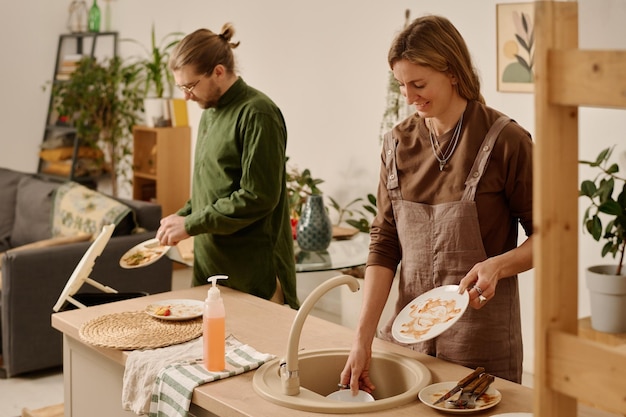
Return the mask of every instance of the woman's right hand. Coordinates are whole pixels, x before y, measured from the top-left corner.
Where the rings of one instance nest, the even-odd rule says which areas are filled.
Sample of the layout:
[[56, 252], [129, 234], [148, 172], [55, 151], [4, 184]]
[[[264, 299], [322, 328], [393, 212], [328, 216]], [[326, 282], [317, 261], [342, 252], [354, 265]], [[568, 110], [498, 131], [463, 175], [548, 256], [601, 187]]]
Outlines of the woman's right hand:
[[395, 271], [381, 265], [368, 265], [365, 272], [362, 309], [356, 331], [356, 335], [345, 366], [340, 375], [340, 385], [349, 385], [353, 395], [357, 394], [359, 389], [371, 394], [376, 388], [370, 379], [369, 370], [372, 353], [372, 344], [377, 330], [377, 326], [389, 294]]
[[370, 379], [369, 374], [369, 369], [371, 358], [371, 349], [355, 344], [352, 349], [349, 355], [345, 366], [340, 376], [340, 384], [345, 385], [349, 385], [353, 395], [357, 394], [360, 389], [371, 394], [375, 390], [375, 386]]

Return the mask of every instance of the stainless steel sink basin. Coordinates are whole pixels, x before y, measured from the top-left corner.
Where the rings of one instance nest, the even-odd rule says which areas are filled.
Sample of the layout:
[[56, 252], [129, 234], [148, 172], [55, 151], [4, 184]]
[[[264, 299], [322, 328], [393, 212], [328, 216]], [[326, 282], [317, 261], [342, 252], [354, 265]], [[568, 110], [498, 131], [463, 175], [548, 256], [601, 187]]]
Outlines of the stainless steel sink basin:
[[300, 352], [298, 356], [300, 385], [299, 395], [285, 395], [279, 373], [280, 363], [278, 359], [265, 364], [256, 371], [253, 378], [253, 386], [255, 391], [264, 398], [279, 405], [304, 411], [330, 413], [352, 413], [384, 410], [417, 401], [417, 393], [431, 382], [431, 373], [423, 364], [414, 359], [391, 353], [374, 351], [370, 367], [370, 374], [376, 387], [373, 395], [376, 401], [366, 403], [344, 402], [329, 399], [325, 396], [336, 391], [340, 373], [345, 365], [349, 351], [345, 349], [322, 349]]

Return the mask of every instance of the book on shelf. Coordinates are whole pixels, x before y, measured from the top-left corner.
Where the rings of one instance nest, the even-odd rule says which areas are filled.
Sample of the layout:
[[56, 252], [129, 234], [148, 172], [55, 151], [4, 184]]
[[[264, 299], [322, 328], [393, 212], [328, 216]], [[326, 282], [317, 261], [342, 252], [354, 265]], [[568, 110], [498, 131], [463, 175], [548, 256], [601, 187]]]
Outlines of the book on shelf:
[[183, 99], [174, 98], [169, 100], [170, 114], [172, 121], [172, 127], [189, 126], [187, 106], [187, 101]]
[[79, 62], [83, 57], [83, 55], [77, 54], [69, 54], [64, 56], [61, 62], [59, 63], [59, 67], [56, 76], [56, 80], [69, 80], [73, 72], [75, 71], [79, 64]]
[[[40, 158], [46, 161], [55, 162], [70, 159], [74, 156], [74, 146], [60, 146], [60, 147], [49, 149], [42, 149], [39, 154]], [[101, 150], [96, 148], [84, 146], [80, 146], [77, 150], [77, 158], [100, 159], [104, 158]]]

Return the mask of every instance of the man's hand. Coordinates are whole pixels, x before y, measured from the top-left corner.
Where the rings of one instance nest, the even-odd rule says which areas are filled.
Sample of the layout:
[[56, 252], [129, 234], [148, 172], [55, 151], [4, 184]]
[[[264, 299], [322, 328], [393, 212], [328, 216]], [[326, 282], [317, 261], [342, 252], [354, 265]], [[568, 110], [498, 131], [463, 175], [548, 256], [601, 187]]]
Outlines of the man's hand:
[[160, 220], [160, 226], [157, 232], [156, 237], [159, 241], [161, 245], [173, 246], [182, 240], [190, 237], [185, 228], [184, 221], [185, 223], [185, 217], [174, 214], [172, 214]]

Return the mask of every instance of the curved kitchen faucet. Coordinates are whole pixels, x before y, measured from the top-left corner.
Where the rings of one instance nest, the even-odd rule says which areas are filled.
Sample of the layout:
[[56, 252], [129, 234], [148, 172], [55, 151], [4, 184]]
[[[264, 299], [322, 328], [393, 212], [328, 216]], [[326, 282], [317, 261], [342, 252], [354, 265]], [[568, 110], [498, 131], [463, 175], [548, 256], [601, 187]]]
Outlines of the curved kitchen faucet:
[[326, 293], [332, 289], [341, 285], [347, 285], [353, 293], [360, 289], [359, 281], [355, 278], [348, 275], [340, 275], [326, 281], [314, 289], [303, 302], [295, 318], [291, 328], [288, 340], [286, 357], [280, 365], [280, 375], [284, 394], [294, 396], [300, 394], [300, 385], [298, 361], [298, 354], [300, 335], [306, 318], [317, 301]]

